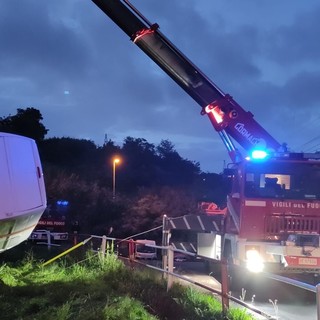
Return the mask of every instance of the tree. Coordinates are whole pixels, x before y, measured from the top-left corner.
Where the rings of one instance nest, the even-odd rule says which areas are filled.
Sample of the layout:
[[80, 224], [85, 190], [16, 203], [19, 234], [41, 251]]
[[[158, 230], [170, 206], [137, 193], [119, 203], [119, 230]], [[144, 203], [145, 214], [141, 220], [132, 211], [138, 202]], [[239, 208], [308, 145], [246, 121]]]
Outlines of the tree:
[[[122, 219], [122, 226], [123, 230], [128, 237], [138, 233], [144, 232], [162, 225], [162, 220], [164, 215], [171, 217], [177, 217], [185, 215], [197, 213], [197, 204], [192, 195], [188, 192], [180, 188], [166, 187], [158, 187], [154, 188], [144, 188], [139, 190], [139, 194], [136, 198], [123, 214]], [[149, 232], [145, 237], [152, 238], [161, 237], [161, 230]]]
[[98, 153], [96, 145], [90, 140], [69, 138], [66, 137], [60, 138], [53, 137], [55, 138], [46, 139], [39, 144], [40, 155], [43, 162], [53, 164], [69, 170], [69, 171], [79, 173], [80, 171], [83, 175], [87, 175], [88, 171], [91, 172], [91, 168], [97, 166], [97, 153]]
[[[162, 225], [162, 219], [163, 215], [167, 213], [166, 210], [166, 206], [162, 199], [156, 194], [147, 193], [137, 198], [130, 208], [127, 208], [127, 211], [123, 213], [122, 220], [122, 226], [123, 230], [127, 236], [132, 236], [135, 234], [147, 231], [154, 228]], [[148, 238], [152, 238], [148, 232]]]
[[80, 231], [83, 233], [100, 234], [108, 234], [108, 230], [110, 226], [120, 225], [120, 219], [121, 215], [124, 210], [125, 201], [114, 202], [112, 198], [112, 192], [109, 190], [100, 186], [96, 181], [84, 179], [77, 175], [66, 172], [56, 167], [49, 166], [46, 170], [46, 187], [48, 198], [48, 204], [53, 205], [59, 200], [63, 199], [69, 201], [68, 211], [66, 215], [66, 219], [69, 224], [75, 221], [79, 222]]
[[202, 173], [198, 175], [195, 181], [194, 186], [195, 195], [196, 199], [200, 202], [215, 202], [218, 206], [223, 207], [226, 205], [226, 201], [228, 190], [228, 182], [224, 176], [220, 174], [212, 173]]
[[168, 140], [162, 140], [156, 149], [158, 153], [159, 157], [159, 169], [161, 170], [159, 174], [159, 183], [163, 185], [164, 184], [175, 186], [188, 185], [192, 184], [195, 178], [200, 172], [200, 168], [199, 164], [182, 158], [179, 154], [175, 149], [174, 145]]
[[156, 147], [156, 150], [158, 154], [161, 158], [165, 158], [171, 155], [175, 155], [177, 156], [178, 154], [173, 143], [171, 141], [167, 140], [161, 140], [160, 144]]
[[119, 180], [118, 184], [120, 188], [122, 184], [123, 191], [130, 192], [137, 189], [137, 187], [148, 186], [152, 186], [156, 179], [156, 158], [157, 158], [154, 145], [147, 142], [147, 140], [141, 138], [137, 138], [127, 137], [124, 142], [121, 152], [123, 159], [123, 164], [120, 169], [118, 174]]
[[17, 134], [32, 138], [37, 142], [44, 140], [45, 136], [49, 131], [41, 122], [43, 119], [42, 115], [39, 110], [31, 107], [24, 109], [17, 109], [17, 114], [13, 116], [9, 116], [5, 118], [0, 118], [0, 131]]

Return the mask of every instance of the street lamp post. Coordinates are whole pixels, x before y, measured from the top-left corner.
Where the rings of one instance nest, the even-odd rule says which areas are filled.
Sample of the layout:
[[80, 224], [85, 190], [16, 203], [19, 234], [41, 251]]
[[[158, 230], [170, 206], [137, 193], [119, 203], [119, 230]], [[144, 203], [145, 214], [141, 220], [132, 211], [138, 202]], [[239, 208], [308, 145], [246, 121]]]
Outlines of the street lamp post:
[[115, 199], [116, 187], [116, 163], [117, 165], [120, 161], [120, 159], [118, 158], [114, 158], [113, 161], [113, 199]]

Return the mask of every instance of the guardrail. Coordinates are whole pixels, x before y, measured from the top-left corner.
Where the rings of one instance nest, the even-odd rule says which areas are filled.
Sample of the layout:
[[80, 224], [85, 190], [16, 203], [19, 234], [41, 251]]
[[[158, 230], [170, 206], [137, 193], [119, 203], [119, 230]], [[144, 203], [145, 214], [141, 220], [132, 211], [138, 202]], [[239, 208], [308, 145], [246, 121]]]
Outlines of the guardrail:
[[[175, 277], [185, 281], [191, 283], [208, 291], [220, 295], [222, 300], [223, 313], [226, 314], [229, 307], [229, 300], [230, 300], [263, 317], [270, 320], [279, 318], [270, 315], [261, 310], [258, 309], [240, 299], [234, 297], [229, 294], [228, 275], [228, 265], [226, 260], [221, 261], [181, 250], [175, 249], [171, 246], [160, 246], [145, 244], [147, 246], [162, 250], [162, 269], [153, 265], [144, 263], [135, 259], [134, 252], [135, 242], [131, 239], [120, 239], [103, 236], [91, 235], [91, 236], [68, 250], [42, 265], [45, 265], [68, 253], [72, 250], [86, 243], [90, 240], [97, 239], [101, 241], [98, 251], [102, 258], [106, 256], [108, 250], [114, 250], [114, 243], [118, 241], [121, 242], [126, 242], [128, 245], [128, 258], [130, 262], [140, 264], [163, 273], [167, 280], [167, 290], [170, 290]], [[221, 291], [215, 289], [196, 281], [173, 272], [174, 268], [174, 252], [179, 252], [189, 256], [213, 261], [221, 264]], [[304, 282], [281, 276], [264, 272], [262, 275], [268, 278], [306, 290], [310, 291], [316, 294], [317, 308], [317, 320], [320, 320], [320, 283], [316, 286], [304, 283]], [[108, 246], [108, 241], [112, 243]]]
[[[155, 270], [162, 272], [168, 275], [167, 285], [168, 291], [170, 288], [170, 284], [171, 286], [173, 281], [168, 277], [177, 278], [190, 283], [196, 286], [204, 289], [208, 291], [221, 296], [222, 298], [222, 291], [217, 290], [213, 288], [196, 281], [173, 272], [156, 267], [152, 265], [143, 263], [139, 261], [135, 260], [134, 262]], [[226, 298], [252, 311], [253, 312], [270, 320], [276, 320], [276, 318], [251, 305], [246, 303], [240, 299], [234, 297], [229, 294], [226, 294]], [[227, 308], [222, 311], [226, 314], [226, 312], [228, 308]]]
[[[143, 265], [145, 267], [159, 271], [167, 278], [167, 290], [170, 290], [174, 282], [174, 278], [178, 278], [182, 280], [193, 284], [217, 295], [221, 296], [222, 301], [223, 313], [226, 314], [229, 307], [229, 300], [234, 302], [259, 315], [271, 320], [276, 318], [253, 306], [239, 299], [234, 297], [229, 294], [227, 267], [226, 261], [222, 263], [222, 290], [220, 291], [196, 281], [173, 272], [174, 268], [174, 252], [179, 252], [190, 256], [202, 258], [207, 258], [193, 253], [187, 252], [183, 250], [175, 249], [171, 246], [158, 246], [149, 244], [145, 244], [145, 246], [162, 250], [163, 253], [162, 258], [162, 268], [157, 267], [148, 263], [144, 263], [136, 259], [134, 255], [134, 249], [135, 241], [126, 239], [122, 241], [128, 242], [128, 260], [132, 263]], [[101, 238], [101, 245], [100, 252], [103, 257], [107, 254], [105, 250], [107, 241], [115, 241], [120, 239], [111, 238], [104, 236], [101, 237], [97, 236], [90, 236], [93, 238]]]
[[[171, 246], [166, 247], [162, 246], [152, 246], [159, 249], [167, 251], [167, 257], [163, 254], [162, 269], [149, 264], [145, 264], [135, 260], [134, 262], [145, 265], [147, 267], [151, 268], [168, 275], [167, 278], [167, 288], [170, 289], [173, 282], [173, 278], [178, 278], [214, 293], [220, 295], [222, 299], [222, 304], [224, 313], [226, 312], [229, 306], [229, 300], [230, 300], [267, 319], [279, 319], [278, 316], [272, 316], [240, 299], [234, 297], [229, 294], [229, 291], [227, 277], [227, 269], [228, 267], [226, 261], [221, 261], [181, 250], [175, 249]], [[185, 254], [191, 256], [214, 261], [221, 264], [222, 276], [222, 290], [220, 291], [195, 281], [173, 272], [173, 252], [180, 252]], [[316, 286], [312, 285], [296, 280], [289, 278], [268, 273], [261, 273], [262, 276], [294, 286], [306, 290], [310, 291], [316, 294], [317, 308], [317, 320], [320, 320], [320, 283]]]

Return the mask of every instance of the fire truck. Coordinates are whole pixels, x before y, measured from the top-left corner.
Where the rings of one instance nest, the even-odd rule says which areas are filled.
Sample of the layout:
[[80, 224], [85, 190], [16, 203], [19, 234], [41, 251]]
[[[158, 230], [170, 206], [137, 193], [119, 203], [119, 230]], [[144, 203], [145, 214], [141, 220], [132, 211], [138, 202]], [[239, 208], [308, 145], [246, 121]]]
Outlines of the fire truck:
[[54, 242], [60, 243], [68, 240], [69, 236], [67, 228], [66, 214], [68, 205], [68, 201], [64, 200], [58, 200], [53, 204], [49, 204], [47, 208], [39, 220], [37, 225], [28, 239], [38, 243], [44, 243], [50, 245]]
[[128, 0], [91, 0], [127, 34], [131, 41], [145, 53], [189, 95], [200, 105], [202, 115], [206, 115], [221, 138], [227, 150], [232, 162], [225, 170], [225, 175], [230, 184], [227, 200], [226, 210], [219, 210], [214, 214], [199, 216], [184, 216], [182, 221], [168, 219], [165, 224], [167, 231], [177, 228], [198, 230], [198, 254], [217, 259], [224, 257], [233, 265], [244, 266], [253, 271], [270, 270], [276, 272], [305, 272], [318, 273], [320, 269], [320, 248], [319, 244], [320, 222], [320, 154], [293, 153], [288, 151], [286, 145], [280, 143], [273, 137], [254, 119], [253, 114], [243, 109], [230, 95], [225, 93], [214, 83], [159, 31], [159, 24], [149, 22]]
[[52, 241], [64, 241], [68, 240], [68, 232], [66, 232], [65, 227], [66, 222], [64, 221], [47, 218], [46, 219], [45, 217], [40, 219], [35, 229], [31, 234], [29, 238], [29, 240], [31, 240], [35, 242], [39, 242], [43, 243], [50, 245], [52, 244]]

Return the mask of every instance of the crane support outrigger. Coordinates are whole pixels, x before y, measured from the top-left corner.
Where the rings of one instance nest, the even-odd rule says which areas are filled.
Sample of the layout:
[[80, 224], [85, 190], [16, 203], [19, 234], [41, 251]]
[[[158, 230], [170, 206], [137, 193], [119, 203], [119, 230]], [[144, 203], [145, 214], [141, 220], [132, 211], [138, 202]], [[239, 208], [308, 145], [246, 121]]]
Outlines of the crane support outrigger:
[[[320, 154], [290, 153], [258, 123], [254, 119], [252, 113], [246, 111], [228, 94], [224, 93], [159, 31], [159, 24], [151, 23], [127, 0], [91, 0], [128, 35], [131, 40], [157, 64], [190, 96], [201, 106], [201, 114], [208, 116], [214, 128], [221, 137], [233, 163], [228, 172], [232, 186], [227, 198], [227, 207], [219, 221], [223, 221], [223, 228], [216, 223], [216, 230], [204, 230], [198, 233], [198, 250], [200, 254], [215, 258], [224, 256], [234, 265], [245, 266], [254, 272], [266, 268], [271, 271], [282, 272], [300, 272], [319, 273], [320, 266]], [[238, 143], [244, 151], [240, 152], [233, 142]], [[206, 252], [210, 240], [212, 245]], [[201, 243], [207, 243], [202, 248]]]

